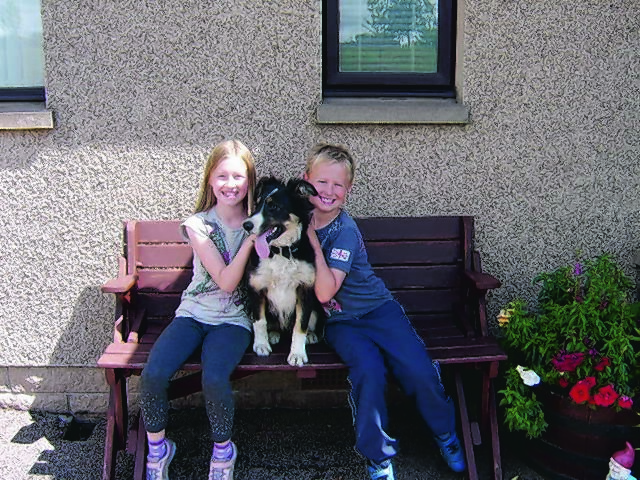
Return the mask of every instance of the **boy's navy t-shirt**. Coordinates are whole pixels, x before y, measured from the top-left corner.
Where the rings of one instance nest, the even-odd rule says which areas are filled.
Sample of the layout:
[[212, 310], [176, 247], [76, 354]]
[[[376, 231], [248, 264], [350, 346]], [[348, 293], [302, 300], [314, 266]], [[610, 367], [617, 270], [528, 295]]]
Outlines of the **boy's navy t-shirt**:
[[330, 224], [316, 231], [319, 240], [328, 266], [345, 272], [346, 276], [341, 287], [332, 300], [324, 305], [330, 321], [336, 321], [345, 317], [362, 316], [372, 311], [393, 298], [383, 281], [376, 276], [369, 262], [362, 235], [352, 217], [343, 210]]

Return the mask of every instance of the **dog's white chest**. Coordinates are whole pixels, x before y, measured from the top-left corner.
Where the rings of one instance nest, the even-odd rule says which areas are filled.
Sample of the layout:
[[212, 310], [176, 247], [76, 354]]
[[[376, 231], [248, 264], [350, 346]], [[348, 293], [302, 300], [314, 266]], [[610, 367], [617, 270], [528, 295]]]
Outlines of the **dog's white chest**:
[[274, 310], [282, 318], [286, 318], [295, 310], [296, 304], [297, 289], [299, 285], [312, 286], [315, 279], [315, 270], [309, 263], [276, 255], [268, 259], [263, 259], [250, 280], [251, 287], [259, 291], [264, 290]]

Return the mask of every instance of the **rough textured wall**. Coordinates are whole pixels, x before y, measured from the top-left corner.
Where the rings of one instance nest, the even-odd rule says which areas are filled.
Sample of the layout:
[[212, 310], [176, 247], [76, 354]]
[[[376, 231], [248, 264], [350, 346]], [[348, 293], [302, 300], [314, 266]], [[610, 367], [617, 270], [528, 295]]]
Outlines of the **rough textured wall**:
[[515, 294], [530, 294], [530, 280], [537, 271], [569, 260], [577, 247], [589, 255], [611, 249], [628, 266], [640, 239], [640, 145], [639, 24], [636, 0], [579, 0], [522, 2], [468, 0], [465, 7], [463, 97], [472, 114], [469, 126], [318, 126], [313, 120], [321, 95], [321, 0], [246, 1], [200, 0], [58, 2], [42, 0], [49, 104], [56, 114], [56, 128], [50, 132], [0, 132], [0, 220], [3, 244], [0, 267], [0, 365], [92, 366], [111, 336], [113, 303], [98, 286], [116, 273], [117, 256], [121, 250], [120, 221], [127, 218], [181, 218], [190, 214], [205, 157], [214, 144], [225, 137], [239, 137], [257, 154], [259, 173], [296, 174], [301, 170], [306, 149], [319, 139], [347, 144], [361, 162], [349, 207], [355, 215], [471, 214], [477, 216], [477, 240], [487, 270], [499, 276], [506, 285], [492, 297], [492, 309]]

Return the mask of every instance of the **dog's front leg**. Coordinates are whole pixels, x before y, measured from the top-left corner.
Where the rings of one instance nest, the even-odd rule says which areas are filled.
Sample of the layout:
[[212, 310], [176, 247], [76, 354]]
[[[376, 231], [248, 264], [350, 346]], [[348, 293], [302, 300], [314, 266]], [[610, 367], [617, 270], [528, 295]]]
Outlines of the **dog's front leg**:
[[270, 345], [267, 327], [266, 312], [265, 310], [266, 306], [264, 300], [262, 300], [260, 306], [260, 319], [253, 323], [254, 336], [253, 351], [259, 356], [268, 356], [272, 350]]
[[292, 333], [292, 339], [290, 353], [287, 359], [288, 363], [292, 366], [296, 366], [300, 367], [308, 362], [305, 345], [306, 345], [306, 333], [302, 329], [302, 307], [299, 302], [296, 306], [296, 317]]

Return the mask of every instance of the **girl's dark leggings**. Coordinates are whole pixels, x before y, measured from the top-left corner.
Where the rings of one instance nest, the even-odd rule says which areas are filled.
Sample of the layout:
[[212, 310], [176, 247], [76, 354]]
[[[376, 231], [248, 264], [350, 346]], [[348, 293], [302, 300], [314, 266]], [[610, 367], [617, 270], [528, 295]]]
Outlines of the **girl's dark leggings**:
[[241, 326], [225, 324], [221, 325], [208, 325], [187, 317], [176, 317], [160, 336], [152, 348], [148, 362], [141, 375], [141, 394], [140, 403], [146, 430], [153, 433], [166, 429], [169, 409], [168, 392], [169, 381], [191, 355], [201, 347], [202, 385], [207, 413], [210, 423], [213, 442], [222, 442], [231, 438], [234, 413], [234, 403], [230, 377], [251, 342], [251, 332]]

